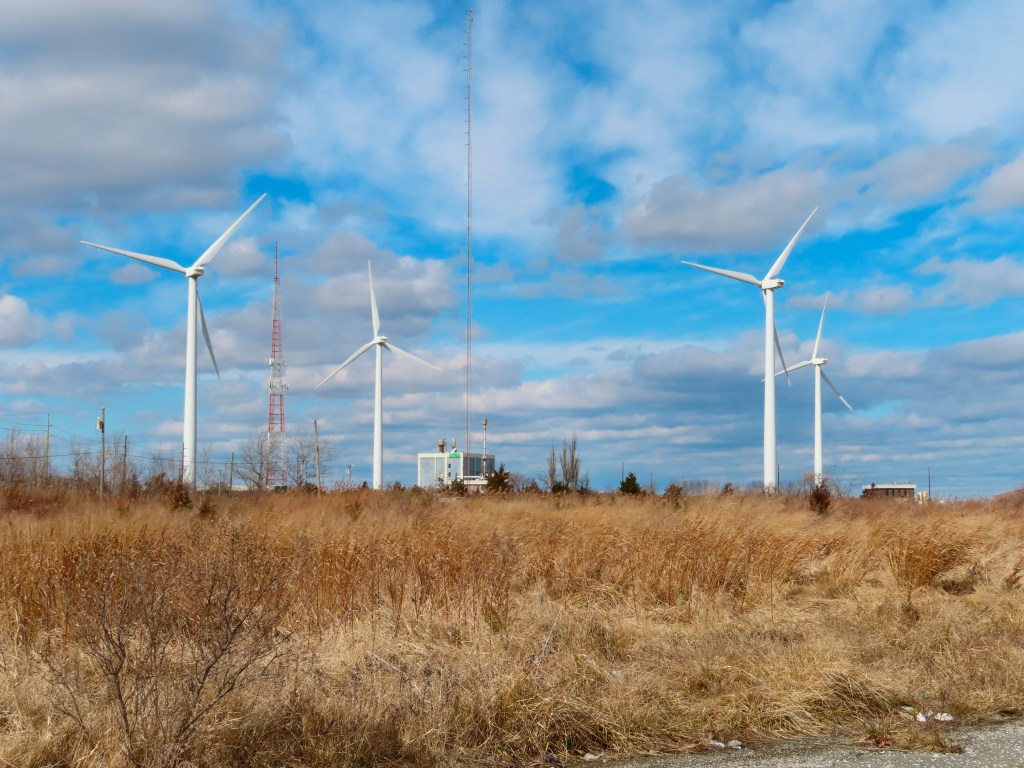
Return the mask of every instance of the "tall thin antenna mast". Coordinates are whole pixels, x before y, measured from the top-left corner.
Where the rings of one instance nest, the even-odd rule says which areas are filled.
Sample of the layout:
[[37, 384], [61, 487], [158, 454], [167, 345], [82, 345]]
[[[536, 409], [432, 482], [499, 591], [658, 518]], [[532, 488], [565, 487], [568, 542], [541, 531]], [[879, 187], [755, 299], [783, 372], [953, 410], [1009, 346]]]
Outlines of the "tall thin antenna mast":
[[275, 269], [272, 318], [272, 331], [271, 354], [267, 361], [270, 369], [267, 441], [268, 459], [266, 467], [266, 487], [270, 489], [287, 486], [287, 473], [284, 458], [286, 428], [285, 424], [284, 391], [288, 388], [284, 381], [284, 362], [280, 309], [280, 287], [278, 249], [275, 242]]
[[[469, 8], [466, 13], [466, 76], [467, 110], [466, 132], [467, 162], [467, 320], [466, 407], [466, 443], [463, 455], [468, 456], [471, 446], [472, 338], [472, 268], [473, 264], [472, 249], [472, 25], [475, 13]], [[468, 474], [469, 466], [464, 459], [464, 475]]]

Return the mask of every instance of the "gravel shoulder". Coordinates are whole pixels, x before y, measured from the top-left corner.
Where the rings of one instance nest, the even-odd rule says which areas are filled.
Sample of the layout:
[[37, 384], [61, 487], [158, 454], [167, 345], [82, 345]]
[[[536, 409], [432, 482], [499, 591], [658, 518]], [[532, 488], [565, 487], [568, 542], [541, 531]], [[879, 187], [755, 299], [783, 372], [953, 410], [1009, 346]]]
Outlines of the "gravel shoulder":
[[716, 768], [728, 766], [747, 768], [829, 768], [833, 766], [853, 766], [857, 768], [965, 768], [969, 767], [1000, 768], [1021, 768], [1024, 764], [1024, 722], [1017, 721], [971, 728], [951, 729], [952, 738], [964, 747], [964, 753], [918, 753], [831, 744], [815, 741], [791, 742], [737, 750], [727, 749], [705, 753], [609, 762], [603, 763], [616, 768]]

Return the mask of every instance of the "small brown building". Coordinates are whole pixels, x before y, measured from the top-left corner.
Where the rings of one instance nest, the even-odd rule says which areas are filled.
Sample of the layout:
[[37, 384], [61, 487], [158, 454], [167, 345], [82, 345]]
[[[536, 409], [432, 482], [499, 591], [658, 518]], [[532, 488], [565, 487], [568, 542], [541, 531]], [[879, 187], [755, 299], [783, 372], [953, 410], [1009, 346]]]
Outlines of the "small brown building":
[[911, 483], [895, 484], [881, 484], [873, 483], [863, 488], [861, 498], [887, 498], [906, 499], [912, 501], [916, 501], [916, 484]]

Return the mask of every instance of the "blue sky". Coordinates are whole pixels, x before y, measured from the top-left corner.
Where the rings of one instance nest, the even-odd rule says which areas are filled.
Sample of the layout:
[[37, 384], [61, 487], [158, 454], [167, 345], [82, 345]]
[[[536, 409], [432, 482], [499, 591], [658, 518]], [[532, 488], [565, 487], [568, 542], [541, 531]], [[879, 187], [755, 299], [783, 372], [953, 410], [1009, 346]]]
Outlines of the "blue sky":
[[[756, 482], [761, 474], [763, 310], [756, 289], [680, 265], [682, 258], [763, 275], [813, 207], [820, 209], [786, 265], [776, 318], [787, 362], [808, 357], [826, 292], [832, 294], [823, 343], [829, 374], [856, 410], [852, 414], [825, 392], [825, 467], [847, 489], [873, 482], [912, 481], [949, 496], [986, 496], [1024, 484], [1024, 260], [1018, 243], [1024, 212], [1024, 6], [1013, 2], [737, 2], [480, 2], [474, 21], [474, 445], [487, 416], [489, 449], [516, 473], [541, 475], [549, 446], [577, 433], [584, 467], [598, 490], [617, 486], [622, 466], [661, 487], [674, 479]], [[356, 481], [371, 477], [373, 364], [367, 357], [316, 391], [315, 384], [371, 336], [365, 263], [373, 261], [384, 334], [445, 370], [438, 374], [393, 356], [385, 360], [385, 481], [415, 481], [415, 455], [444, 438], [465, 441], [465, 5], [437, 2], [298, 2], [49, 0], [3, 4], [0, 66], [0, 425], [31, 433], [49, 416], [64, 437], [93, 442], [99, 408], [142, 456], [180, 450], [186, 280], [77, 243], [84, 239], [191, 263], [261, 192], [269, 195], [204, 274], [200, 288], [223, 377], [200, 358], [199, 449], [221, 461], [265, 429], [274, 242], [280, 243], [289, 430], [309, 433], [314, 419], [336, 450], [331, 480], [351, 463]], [[812, 377], [802, 370], [778, 390], [779, 460], [782, 482], [800, 479], [812, 466]]]

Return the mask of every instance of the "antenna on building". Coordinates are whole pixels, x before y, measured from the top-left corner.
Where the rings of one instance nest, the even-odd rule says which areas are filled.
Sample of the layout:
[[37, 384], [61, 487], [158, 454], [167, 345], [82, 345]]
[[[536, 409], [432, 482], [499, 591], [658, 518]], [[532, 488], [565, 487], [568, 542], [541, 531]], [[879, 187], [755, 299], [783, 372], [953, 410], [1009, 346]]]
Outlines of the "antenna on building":
[[287, 486], [287, 475], [284, 459], [286, 427], [285, 422], [284, 393], [287, 387], [284, 381], [284, 362], [280, 309], [280, 288], [278, 246], [275, 242], [275, 269], [272, 311], [272, 329], [271, 352], [267, 362], [270, 367], [267, 441], [268, 459], [267, 463], [266, 487], [270, 489]]
[[487, 457], [487, 430], [488, 422], [487, 418], [483, 418], [482, 423], [483, 446], [482, 450], [481, 471], [482, 476], [486, 478], [488, 476]]
[[466, 132], [467, 165], [467, 320], [466, 337], [467, 341], [466, 358], [466, 433], [465, 454], [469, 452], [471, 447], [472, 337], [472, 268], [473, 264], [472, 249], [472, 25], [475, 11], [468, 9], [466, 15], [466, 103], [467, 107]]

